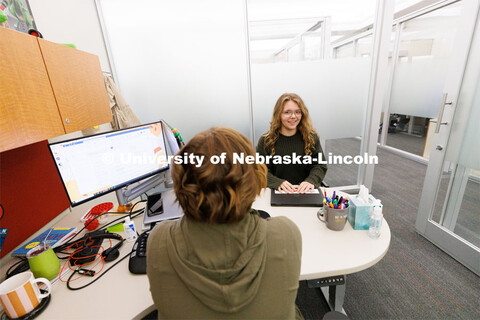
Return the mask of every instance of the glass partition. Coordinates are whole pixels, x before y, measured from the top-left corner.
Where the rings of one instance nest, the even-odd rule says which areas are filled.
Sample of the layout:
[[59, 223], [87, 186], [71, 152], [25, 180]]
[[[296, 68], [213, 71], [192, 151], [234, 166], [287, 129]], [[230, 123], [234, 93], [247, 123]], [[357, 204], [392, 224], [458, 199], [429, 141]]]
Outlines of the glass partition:
[[351, 42], [336, 48], [335, 53], [335, 58], [338, 59], [355, 57], [355, 51], [354, 42]]
[[[376, 1], [363, 1], [361, 13], [353, 5], [349, 11], [341, 3], [284, 1], [281, 6], [269, 6], [263, 1], [248, 0], [248, 9], [251, 67], [252, 98], [255, 144], [261, 135], [268, 131], [275, 103], [279, 96], [287, 91], [299, 94], [305, 102], [310, 112], [314, 126], [319, 134], [325, 154], [354, 156], [359, 154], [367, 103], [370, 76], [371, 60], [356, 57], [352, 43], [334, 50], [332, 59], [332, 40], [341, 41], [346, 38], [354, 31], [373, 23]], [[332, 186], [353, 185], [357, 183], [358, 165], [337, 164], [329, 166], [325, 181]], [[362, 43], [362, 49], [371, 53], [373, 43], [371, 36]], [[312, 18], [316, 13], [321, 14], [316, 18]]]

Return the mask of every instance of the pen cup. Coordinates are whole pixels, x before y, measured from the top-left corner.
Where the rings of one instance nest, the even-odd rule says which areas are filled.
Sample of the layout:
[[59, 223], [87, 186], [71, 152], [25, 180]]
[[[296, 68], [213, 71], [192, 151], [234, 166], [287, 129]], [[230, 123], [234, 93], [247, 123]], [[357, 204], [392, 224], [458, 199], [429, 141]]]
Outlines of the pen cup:
[[58, 274], [60, 269], [60, 262], [58, 258], [53, 250], [50, 245], [46, 245], [40, 244], [27, 252], [27, 257], [30, 268], [31, 271], [36, 278], [45, 278], [49, 280], [53, 280]]
[[319, 220], [326, 224], [327, 228], [335, 231], [339, 231], [343, 230], [347, 220], [349, 209], [349, 207], [342, 209], [335, 209], [328, 206], [324, 206], [317, 212], [317, 216]]

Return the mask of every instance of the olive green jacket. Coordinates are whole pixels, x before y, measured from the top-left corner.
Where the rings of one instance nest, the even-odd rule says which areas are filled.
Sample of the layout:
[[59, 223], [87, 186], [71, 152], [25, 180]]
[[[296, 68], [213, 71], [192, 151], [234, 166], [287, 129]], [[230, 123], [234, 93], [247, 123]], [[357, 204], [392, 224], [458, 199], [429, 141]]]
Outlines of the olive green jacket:
[[286, 217], [262, 219], [257, 214], [251, 213], [237, 224], [210, 224], [193, 221], [184, 217], [177, 221], [165, 221], [156, 226], [149, 237], [147, 248], [147, 272], [150, 284], [150, 289], [160, 319], [170, 318], [181, 319], [193, 318], [250, 319], [293, 319], [302, 317], [295, 304], [299, 281], [301, 258], [301, 235], [296, 225]]

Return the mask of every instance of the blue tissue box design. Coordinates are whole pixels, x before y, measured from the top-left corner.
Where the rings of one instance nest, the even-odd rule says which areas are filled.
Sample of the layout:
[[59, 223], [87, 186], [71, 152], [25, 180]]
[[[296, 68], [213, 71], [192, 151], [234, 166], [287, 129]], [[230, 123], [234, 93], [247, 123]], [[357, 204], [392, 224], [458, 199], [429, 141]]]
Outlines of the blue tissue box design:
[[368, 230], [370, 221], [370, 211], [374, 204], [376, 199], [370, 194], [369, 197], [369, 203], [367, 204], [360, 202], [356, 196], [349, 197], [349, 208], [350, 206], [348, 217], [347, 219], [352, 226], [354, 230]]

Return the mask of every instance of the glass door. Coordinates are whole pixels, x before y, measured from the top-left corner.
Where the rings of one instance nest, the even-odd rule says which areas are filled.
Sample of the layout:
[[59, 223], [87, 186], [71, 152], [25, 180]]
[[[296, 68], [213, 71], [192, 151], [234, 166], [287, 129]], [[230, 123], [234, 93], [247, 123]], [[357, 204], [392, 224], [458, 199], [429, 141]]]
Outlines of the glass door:
[[461, 30], [463, 35], [455, 44], [454, 58], [450, 66], [438, 117], [420, 204], [416, 224], [417, 231], [468, 268], [480, 275], [480, 148], [478, 141], [480, 136], [480, 67], [480, 33], [479, 0], [466, 1], [462, 16]]

